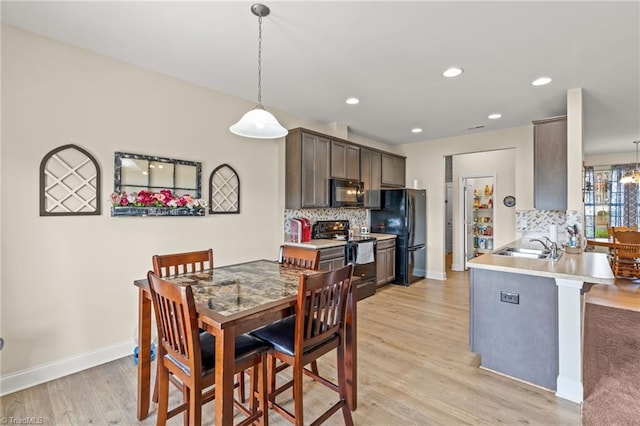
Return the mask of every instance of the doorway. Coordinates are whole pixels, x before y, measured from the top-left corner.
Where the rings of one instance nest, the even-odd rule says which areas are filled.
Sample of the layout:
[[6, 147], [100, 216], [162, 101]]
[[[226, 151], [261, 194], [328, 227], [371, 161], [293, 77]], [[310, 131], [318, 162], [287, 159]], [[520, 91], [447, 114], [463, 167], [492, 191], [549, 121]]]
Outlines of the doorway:
[[491, 252], [494, 246], [493, 242], [494, 234], [493, 195], [495, 188], [495, 176], [473, 176], [460, 178], [460, 192], [462, 199], [460, 205], [462, 209], [462, 230], [463, 242], [460, 246], [463, 251], [460, 256], [463, 260], [464, 270], [469, 269], [467, 262], [480, 254]]

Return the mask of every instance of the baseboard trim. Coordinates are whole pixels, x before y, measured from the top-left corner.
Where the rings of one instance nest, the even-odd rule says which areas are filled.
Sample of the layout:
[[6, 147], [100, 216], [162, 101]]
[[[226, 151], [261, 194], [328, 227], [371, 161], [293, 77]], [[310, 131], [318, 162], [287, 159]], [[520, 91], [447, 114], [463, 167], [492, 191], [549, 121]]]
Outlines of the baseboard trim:
[[0, 378], [0, 396], [6, 395], [43, 383], [93, 367], [118, 359], [122, 358], [133, 353], [134, 344], [131, 341], [126, 342], [103, 348], [94, 351], [81, 354], [38, 366], [5, 375]]
[[450, 270], [458, 272], [462, 272], [466, 270], [463, 263], [461, 266], [461, 264], [453, 263]]
[[426, 278], [431, 279], [439, 280], [442, 281], [446, 280], [446, 273], [443, 272], [427, 271], [426, 276]]
[[583, 403], [583, 398], [584, 392], [582, 383], [578, 381], [569, 378], [558, 376], [557, 381], [557, 385], [556, 396], [563, 398], [576, 403]]

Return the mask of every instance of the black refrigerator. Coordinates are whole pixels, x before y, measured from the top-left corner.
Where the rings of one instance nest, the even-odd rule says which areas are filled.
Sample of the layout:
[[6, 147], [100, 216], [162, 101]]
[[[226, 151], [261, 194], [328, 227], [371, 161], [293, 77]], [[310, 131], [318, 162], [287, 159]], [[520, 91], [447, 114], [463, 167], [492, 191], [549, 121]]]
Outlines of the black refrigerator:
[[381, 191], [381, 210], [371, 210], [371, 232], [391, 234], [397, 235], [396, 242], [396, 275], [395, 284], [408, 285], [425, 277], [426, 265], [426, 190], [402, 188], [404, 189], [386, 189]]

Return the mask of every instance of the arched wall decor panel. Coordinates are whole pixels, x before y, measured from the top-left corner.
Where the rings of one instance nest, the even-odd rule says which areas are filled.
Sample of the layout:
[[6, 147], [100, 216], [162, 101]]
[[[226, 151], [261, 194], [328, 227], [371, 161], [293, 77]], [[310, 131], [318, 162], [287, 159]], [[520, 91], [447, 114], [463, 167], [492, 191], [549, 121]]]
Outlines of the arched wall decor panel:
[[68, 144], [56, 148], [45, 155], [40, 164], [40, 216], [101, 215], [101, 176], [99, 164], [91, 154], [79, 146], [72, 144]]
[[238, 214], [240, 211], [240, 182], [239, 177], [235, 170], [227, 164], [222, 164], [213, 170], [210, 176], [209, 183], [210, 188], [209, 209], [209, 213], [214, 214]]

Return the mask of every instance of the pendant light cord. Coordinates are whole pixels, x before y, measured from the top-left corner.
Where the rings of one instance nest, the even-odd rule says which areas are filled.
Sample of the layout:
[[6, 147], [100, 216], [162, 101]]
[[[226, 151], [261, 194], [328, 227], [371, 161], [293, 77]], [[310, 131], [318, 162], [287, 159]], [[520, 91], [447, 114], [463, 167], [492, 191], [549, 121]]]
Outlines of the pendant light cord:
[[258, 22], [259, 26], [258, 31], [258, 91], [257, 95], [258, 105], [262, 107], [261, 100], [261, 66], [262, 34], [262, 17], [260, 14], [258, 17]]

